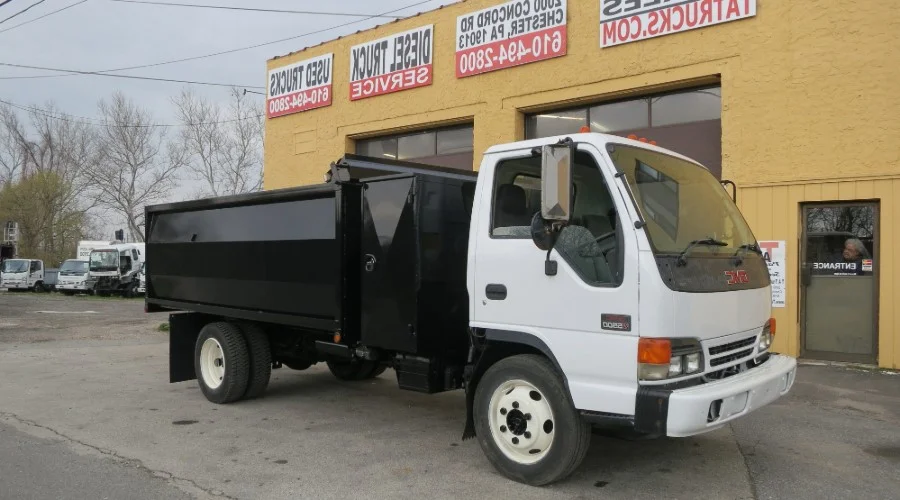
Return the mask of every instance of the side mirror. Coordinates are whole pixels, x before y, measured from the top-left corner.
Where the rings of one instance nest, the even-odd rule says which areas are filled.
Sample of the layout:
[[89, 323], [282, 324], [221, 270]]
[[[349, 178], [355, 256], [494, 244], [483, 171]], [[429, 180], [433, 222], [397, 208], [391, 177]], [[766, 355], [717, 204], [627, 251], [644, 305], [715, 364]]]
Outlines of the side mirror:
[[571, 219], [572, 185], [572, 165], [574, 153], [574, 149], [571, 142], [565, 142], [560, 144], [544, 145], [542, 149], [541, 186], [541, 215], [544, 220], [551, 221], [567, 222]]
[[552, 225], [543, 219], [541, 213], [536, 212], [532, 218], [530, 230], [533, 241], [540, 250], [549, 252], [554, 246], [559, 233], [553, 230]]

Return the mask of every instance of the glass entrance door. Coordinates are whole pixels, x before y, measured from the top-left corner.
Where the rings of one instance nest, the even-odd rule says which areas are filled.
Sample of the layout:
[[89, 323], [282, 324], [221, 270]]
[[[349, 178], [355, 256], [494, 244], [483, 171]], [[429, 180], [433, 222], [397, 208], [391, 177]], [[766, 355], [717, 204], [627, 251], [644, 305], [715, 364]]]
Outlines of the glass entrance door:
[[868, 363], [875, 363], [877, 355], [877, 280], [879, 263], [877, 254], [878, 208], [876, 203], [809, 204], [802, 208], [803, 221], [801, 281], [801, 300], [803, 356], [813, 358]]

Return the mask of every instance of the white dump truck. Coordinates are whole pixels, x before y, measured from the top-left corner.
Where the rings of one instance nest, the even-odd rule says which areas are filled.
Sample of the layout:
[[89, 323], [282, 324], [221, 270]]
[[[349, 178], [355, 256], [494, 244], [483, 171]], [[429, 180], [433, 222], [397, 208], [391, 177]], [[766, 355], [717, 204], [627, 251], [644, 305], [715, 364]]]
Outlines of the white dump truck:
[[206, 399], [219, 404], [262, 396], [273, 368], [304, 369], [323, 361], [337, 378], [351, 383], [376, 377], [391, 366], [402, 389], [431, 393], [459, 389], [466, 391], [464, 438], [475, 437], [490, 462], [506, 477], [537, 486], [565, 478], [583, 462], [594, 427], [624, 427], [648, 437], [684, 437], [715, 430], [786, 395], [795, 381], [796, 359], [770, 352], [776, 325], [771, 316], [771, 286], [767, 267], [751, 229], [719, 181], [703, 166], [670, 150], [616, 136], [590, 133], [495, 145], [486, 151], [476, 173], [347, 154], [332, 165], [324, 184], [147, 207], [147, 311], [170, 311], [170, 382], [196, 379]]

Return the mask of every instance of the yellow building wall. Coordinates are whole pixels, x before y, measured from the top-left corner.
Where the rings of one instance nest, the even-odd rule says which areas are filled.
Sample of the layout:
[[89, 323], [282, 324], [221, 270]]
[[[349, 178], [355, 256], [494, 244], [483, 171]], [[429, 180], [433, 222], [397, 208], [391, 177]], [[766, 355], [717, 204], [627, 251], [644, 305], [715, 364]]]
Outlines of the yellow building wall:
[[[522, 139], [524, 113], [714, 82], [722, 88], [722, 175], [741, 186], [740, 199], [758, 239], [785, 239], [789, 243], [788, 308], [779, 311], [778, 347], [797, 355], [799, 339], [796, 323], [796, 251], [800, 201], [850, 199], [870, 192], [882, 197], [881, 245], [882, 249], [879, 365], [900, 368], [900, 316], [894, 315], [892, 282], [897, 278], [892, 226], [898, 214], [888, 193], [896, 194], [900, 165], [900, 95], [896, 82], [900, 81], [900, 11], [875, 0], [861, 0], [850, 4], [833, 0], [758, 0], [756, 17], [608, 48], [600, 48], [599, 1], [568, 0], [568, 42], [567, 56], [461, 79], [454, 77], [456, 16], [501, 3], [497, 0], [469, 0], [267, 61], [271, 68], [334, 52], [334, 103], [328, 107], [266, 120], [264, 187], [268, 189], [320, 182], [330, 163], [353, 149], [355, 139], [453, 123], [474, 123], [475, 169], [489, 145]], [[349, 101], [350, 46], [428, 24], [434, 24], [433, 85], [357, 101]]]

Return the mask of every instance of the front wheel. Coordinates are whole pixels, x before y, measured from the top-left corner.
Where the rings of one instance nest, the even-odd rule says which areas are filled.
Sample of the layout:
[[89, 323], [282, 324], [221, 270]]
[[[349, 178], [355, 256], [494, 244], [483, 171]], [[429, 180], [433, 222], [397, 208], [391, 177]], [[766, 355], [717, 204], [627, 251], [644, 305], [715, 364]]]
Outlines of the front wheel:
[[534, 486], [548, 484], [566, 478], [580, 465], [590, 444], [590, 425], [583, 421], [569, 399], [563, 380], [554, 367], [546, 358], [536, 355], [518, 355], [501, 360], [488, 369], [477, 386], [474, 401], [474, 416], [478, 441], [484, 453], [497, 470], [511, 479]]

